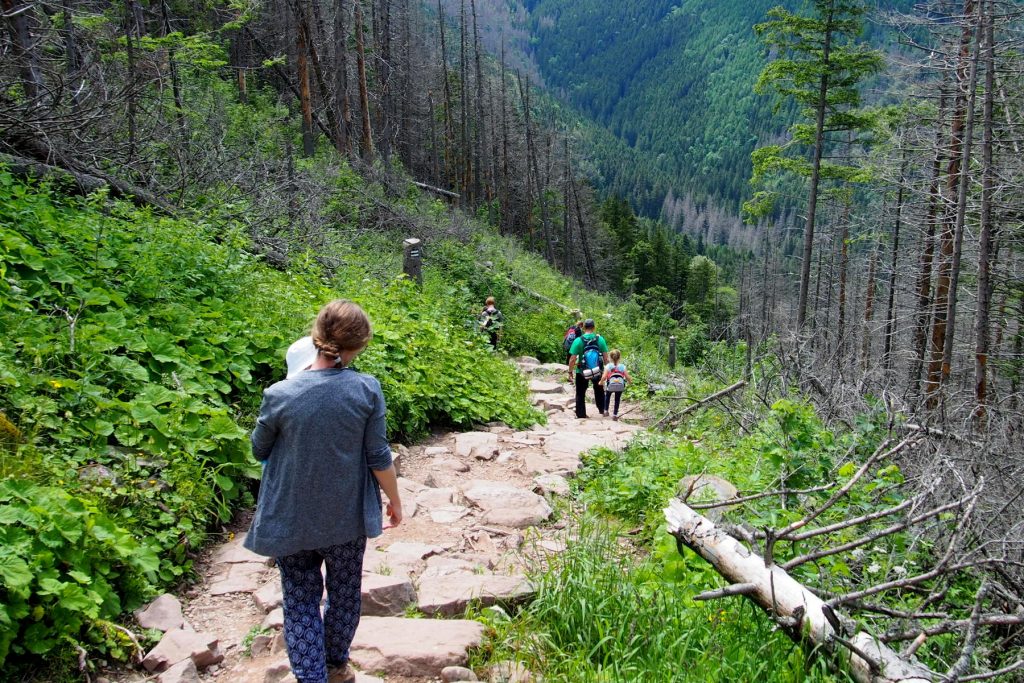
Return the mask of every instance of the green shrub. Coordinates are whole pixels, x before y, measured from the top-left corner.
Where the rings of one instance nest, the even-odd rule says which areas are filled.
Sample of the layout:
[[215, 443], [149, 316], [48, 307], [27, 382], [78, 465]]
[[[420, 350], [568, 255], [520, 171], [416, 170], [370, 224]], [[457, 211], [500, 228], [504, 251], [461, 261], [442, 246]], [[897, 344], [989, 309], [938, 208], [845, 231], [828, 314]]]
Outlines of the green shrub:
[[104, 621], [114, 619], [125, 609], [136, 606], [155, 577], [159, 564], [154, 547], [138, 541], [90, 502], [53, 487], [38, 486], [25, 481], [0, 481], [0, 668], [10, 653], [44, 655], [67, 644], [109, 647], [110, 641], [104, 637]]

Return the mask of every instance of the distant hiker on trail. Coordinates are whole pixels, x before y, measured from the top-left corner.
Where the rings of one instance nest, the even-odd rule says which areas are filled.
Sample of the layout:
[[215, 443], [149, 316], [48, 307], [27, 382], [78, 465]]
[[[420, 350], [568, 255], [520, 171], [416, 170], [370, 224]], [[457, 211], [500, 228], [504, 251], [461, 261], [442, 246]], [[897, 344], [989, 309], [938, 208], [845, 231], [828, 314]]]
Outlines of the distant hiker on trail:
[[617, 349], [613, 349], [609, 354], [611, 362], [605, 370], [601, 380], [606, 396], [606, 401], [603, 414], [607, 418], [614, 396], [613, 420], [618, 420], [618, 416], [621, 396], [627, 384], [632, 382], [624, 364], [621, 363], [621, 352]]
[[600, 414], [604, 414], [606, 408], [603, 388], [600, 382], [604, 367], [608, 361], [608, 348], [604, 338], [595, 333], [595, 323], [593, 319], [587, 319], [583, 325], [584, 334], [575, 340], [570, 350], [569, 369], [570, 378], [575, 377], [576, 397], [576, 418], [587, 418], [585, 401], [588, 384], [594, 384], [595, 403]]
[[495, 297], [491, 296], [485, 300], [485, 306], [482, 310], [479, 317], [479, 325], [480, 331], [489, 335], [491, 345], [496, 350], [504, 320], [501, 311], [495, 307]]
[[[337, 299], [324, 306], [313, 325], [311, 340], [316, 353], [300, 348], [289, 355], [289, 378], [266, 389], [255, 429], [251, 437], [254, 457], [266, 463], [256, 513], [244, 544], [251, 551], [276, 558], [283, 587], [284, 633], [291, 669], [300, 683], [340, 683], [356, 677], [348, 663], [349, 649], [360, 619], [362, 564], [367, 538], [380, 535], [383, 529], [381, 487], [390, 500], [385, 510], [391, 527], [401, 523], [403, 515], [395, 468], [385, 430], [385, 403], [378, 380], [347, 367], [372, 339], [370, 320], [357, 304]], [[328, 602], [321, 618], [320, 605], [325, 583], [320, 568], [325, 564]]]
[[566, 364], [570, 364], [571, 355], [570, 351], [575, 340], [583, 335], [583, 326], [582, 313], [578, 310], [574, 310], [572, 314], [572, 320], [574, 321], [566, 331], [563, 337], [563, 350], [566, 356]]

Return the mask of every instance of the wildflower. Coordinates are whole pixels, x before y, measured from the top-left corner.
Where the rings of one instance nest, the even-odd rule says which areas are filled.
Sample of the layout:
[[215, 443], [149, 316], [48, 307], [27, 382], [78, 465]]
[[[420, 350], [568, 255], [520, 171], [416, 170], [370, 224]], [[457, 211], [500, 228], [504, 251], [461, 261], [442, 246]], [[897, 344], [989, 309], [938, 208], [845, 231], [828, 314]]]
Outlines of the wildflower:
[[881, 571], [881, 566], [876, 562], [871, 564], [871, 565], [867, 567], [866, 571], [871, 574], [875, 574]]
[[57, 388], [61, 388], [63, 385], [63, 383], [57, 380], [50, 380], [49, 383], [52, 387]]
[[857, 548], [850, 552], [855, 559], [859, 559], [863, 557], [866, 551], [862, 548]]
[[893, 573], [900, 577], [906, 576], [909, 570], [904, 566], [898, 565], [892, 568]]

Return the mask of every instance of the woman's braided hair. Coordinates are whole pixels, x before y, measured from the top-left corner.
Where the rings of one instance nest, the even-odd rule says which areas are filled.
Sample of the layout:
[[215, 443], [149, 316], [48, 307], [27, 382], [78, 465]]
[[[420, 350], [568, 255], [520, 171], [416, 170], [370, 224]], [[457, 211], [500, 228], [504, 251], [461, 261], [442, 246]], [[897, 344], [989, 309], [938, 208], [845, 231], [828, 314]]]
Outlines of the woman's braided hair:
[[348, 300], [338, 299], [330, 302], [321, 309], [313, 325], [311, 333], [314, 345], [320, 353], [337, 359], [342, 352], [363, 349], [372, 338], [372, 328], [368, 317], [360, 306]]

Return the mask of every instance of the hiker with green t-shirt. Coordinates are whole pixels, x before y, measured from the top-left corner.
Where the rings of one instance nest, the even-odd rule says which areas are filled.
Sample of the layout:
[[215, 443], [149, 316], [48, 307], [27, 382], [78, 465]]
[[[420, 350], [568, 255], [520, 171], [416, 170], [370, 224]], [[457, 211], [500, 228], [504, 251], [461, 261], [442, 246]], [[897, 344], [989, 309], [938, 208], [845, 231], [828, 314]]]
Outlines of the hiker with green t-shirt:
[[569, 369], [570, 377], [575, 381], [576, 395], [576, 418], [587, 418], [585, 402], [588, 384], [593, 384], [595, 395], [595, 401], [599, 414], [607, 415], [604, 397], [604, 390], [600, 383], [604, 367], [608, 362], [608, 346], [603, 337], [595, 333], [595, 321], [587, 318], [583, 325], [583, 335], [575, 340], [570, 349]]

